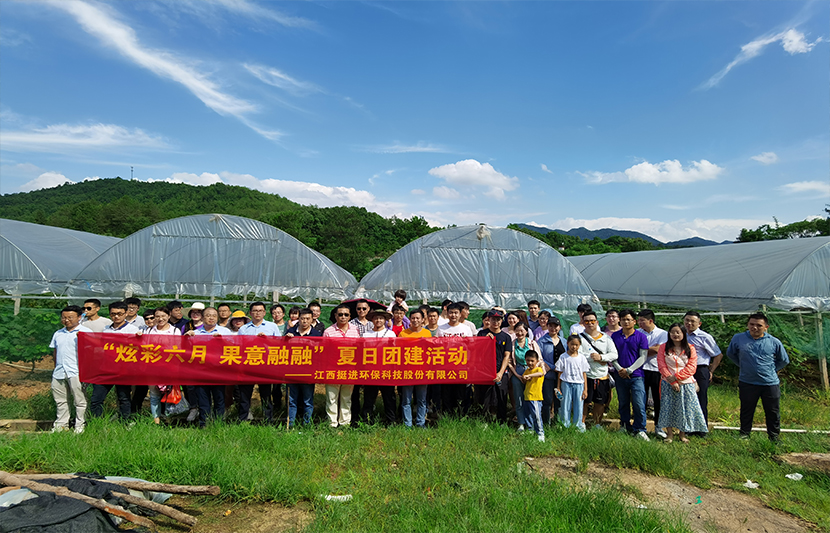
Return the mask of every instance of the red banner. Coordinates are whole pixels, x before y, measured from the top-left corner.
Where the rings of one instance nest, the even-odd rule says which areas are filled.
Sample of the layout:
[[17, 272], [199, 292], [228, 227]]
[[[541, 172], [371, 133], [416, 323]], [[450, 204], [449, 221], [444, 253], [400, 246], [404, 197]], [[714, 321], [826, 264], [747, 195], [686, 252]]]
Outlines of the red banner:
[[399, 385], [480, 383], [492, 384], [496, 374], [495, 343], [491, 337], [398, 338], [390, 339], [343, 339], [312, 337], [206, 336], [171, 336], [81, 332], [78, 336], [80, 381], [87, 383], [145, 385], [222, 385], [264, 383], [332, 383], [364, 385]]

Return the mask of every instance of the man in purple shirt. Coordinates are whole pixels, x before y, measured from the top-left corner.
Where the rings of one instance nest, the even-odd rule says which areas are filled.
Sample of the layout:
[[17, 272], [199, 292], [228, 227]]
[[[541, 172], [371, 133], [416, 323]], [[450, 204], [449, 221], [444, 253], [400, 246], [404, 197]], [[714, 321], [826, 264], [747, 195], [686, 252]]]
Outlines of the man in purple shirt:
[[[618, 359], [612, 363], [616, 369], [619, 377], [616, 381], [616, 388], [618, 395], [620, 423], [627, 431], [646, 441], [650, 440], [646, 433], [646, 408], [643, 366], [647, 359], [648, 351], [648, 337], [642, 332], [636, 330], [637, 321], [634, 312], [629, 309], [619, 311], [621, 329], [611, 335], [618, 352]], [[634, 421], [632, 426], [630, 417], [632, 409]]]

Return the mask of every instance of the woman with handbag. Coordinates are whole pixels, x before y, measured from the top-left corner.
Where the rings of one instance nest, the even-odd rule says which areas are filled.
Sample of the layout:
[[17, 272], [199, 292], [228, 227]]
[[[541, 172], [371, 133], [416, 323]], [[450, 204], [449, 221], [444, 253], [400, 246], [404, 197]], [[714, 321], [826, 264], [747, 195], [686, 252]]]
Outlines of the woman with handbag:
[[677, 428], [681, 442], [689, 442], [686, 433], [693, 432], [708, 432], [708, 428], [697, 397], [694, 375], [697, 363], [695, 348], [688, 343], [685, 329], [678, 323], [673, 323], [668, 330], [669, 341], [659, 347], [657, 357], [658, 368], [661, 375], [661, 403], [660, 416], [657, 422], [657, 427], [665, 427], [668, 435], [664, 442], [671, 443], [673, 439], [673, 430]]
[[[160, 424], [160, 417], [162, 413], [162, 403], [168, 404], [178, 404], [181, 399], [181, 392], [178, 386], [160, 385], [154, 385], [149, 387], [151, 414], [155, 424]], [[181, 331], [177, 328], [172, 326], [169, 321], [170, 313], [167, 307], [160, 307], [154, 310], [155, 321], [154, 326], [145, 334], [152, 335], [176, 335], [181, 336]], [[178, 401], [173, 401], [176, 397], [177, 392]]]

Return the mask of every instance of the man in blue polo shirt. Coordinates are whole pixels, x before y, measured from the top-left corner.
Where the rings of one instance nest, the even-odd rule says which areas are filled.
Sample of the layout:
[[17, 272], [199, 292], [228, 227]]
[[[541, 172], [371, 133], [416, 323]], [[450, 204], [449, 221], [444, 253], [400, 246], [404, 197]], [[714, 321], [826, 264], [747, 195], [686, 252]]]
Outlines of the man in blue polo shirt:
[[88, 328], [79, 324], [83, 310], [79, 306], [71, 305], [64, 308], [61, 312], [61, 323], [65, 326], [60, 330], [55, 332], [50, 343], [55, 361], [55, 367], [52, 378], [51, 388], [57, 408], [57, 415], [52, 431], [56, 432], [68, 430], [69, 415], [68, 396], [71, 392], [76, 412], [75, 433], [83, 433], [87, 403], [79, 378], [77, 336], [79, 332], [93, 332]]
[[[204, 428], [209, 414], [211, 413], [211, 402], [213, 403], [212, 410], [214, 419], [222, 419], [225, 413], [224, 396], [224, 385], [197, 385], [194, 390], [198, 406], [198, 423], [200, 428]], [[215, 336], [230, 336], [234, 333], [229, 329], [218, 325], [218, 313], [216, 309], [212, 307], [207, 307], [203, 313], [203, 324], [194, 330], [187, 331], [184, 335], [191, 336], [202, 336], [206, 335]]]
[[[282, 336], [280, 330], [274, 322], [264, 320], [266, 313], [266, 305], [262, 302], [255, 302], [249, 305], [249, 314], [251, 321], [241, 327], [236, 335], [261, 336]], [[281, 384], [258, 384], [258, 388], [264, 417], [266, 423], [271, 423], [273, 419], [272, 387], [275, 388], [281, 399]], [[254, 388], [253, 384], [239, 385], [240, 400], [239, 407], [239, 421], [243, 422], [249, 419], [251, 402]]]
[[[647, 336], [641, 331], [636, 330], [637, 321], [634, 312], [629, 309], [624, 309], [619, 312], [621, 330], [613, 333], [611, 337], [617, 349], [618, 359], [612, 362], [618, 373], [619, 379], [616, 380], [616, 388], [618, 395], [620, 423], [627, 431], [646, 441], [650, 440], [646, 433], [646, 408], [643, 366], [647, 359], [649, 346]], [[632, 408], [634, 421], [632, 426], [630, 417]]]
[[767, 317], [761, 312], [749, 315], [747, 331], [733, 336], [726, 353], [727, 358], [739, 367], [740, 428], [740, 438], [749, 438], [758, 399], [761, 399], [765, 415], [768, 438], [774, 442], [778, 440], [780, 432], [780, 383], [777, 373], [789, 363], [788, 355], [781, 341], [767, 333], [768, 327]]

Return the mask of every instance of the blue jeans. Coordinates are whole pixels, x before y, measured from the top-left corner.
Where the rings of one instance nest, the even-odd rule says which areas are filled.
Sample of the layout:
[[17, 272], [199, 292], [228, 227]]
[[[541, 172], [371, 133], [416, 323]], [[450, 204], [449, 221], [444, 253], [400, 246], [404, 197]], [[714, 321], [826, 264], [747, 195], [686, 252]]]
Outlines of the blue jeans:
[[302, 406], [303, 423], [307, 424], [311, 422], [313, 410], [313, 406], [314, 384], [289, 384], [289, 404], [288, 408], [289, 426], [293, 426], [298, 410], [298, 406]]
[[532, 429], [540, 437], [544, 436], [544, 427], [542, 421], [542, 401], [538, 401], [524, 400], [523, 403], [525, 419], [528, 423], [528, 429]]
[[[646, 431], [646, 413], [645, 390], [643, 377], [637, 376], [626, 379], [620, 377], [616, 378], [616, 388], [618, 396], [619, 410], [621, 424], [630, 432], [638, 433]], [[632, 408], [634, 420], [633, 425], [631, 423], [631, 414]]]
[[[524, 383], [522, 380], [511, 374], [511, 383], [513, 390], [517, 420], [520, 425], [524, 426], [528, 425], [525, 419], [523, 404], [524, 388]], [[517, 365], [515, 369], [518, 374], [522, 375], [525, 370], [525, 366]]]
[[415, 397], [417, 409], [415, 419], [415, 425], [418, 427], [425, 427], [427, 405], [426, 401], [427, 385], [419, 385], [415, 386], [407, 386], [399, 387], [402, 398], [402, 411], [404, 424], [408, 427], [413, 426], [412, 413], [412, 407], [413, 389]]
[[559, 418], [565, 427], [569, 427], [573, 424], [577, 426], [580, 430], [584, 430], [585, 426], [582, 422], [582, 414], [583, 402], [582, 397], [584, 386], [584, 382], [573, 383], [562, 381], [560, 390], [563, 396], [561, 403]]

